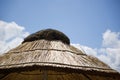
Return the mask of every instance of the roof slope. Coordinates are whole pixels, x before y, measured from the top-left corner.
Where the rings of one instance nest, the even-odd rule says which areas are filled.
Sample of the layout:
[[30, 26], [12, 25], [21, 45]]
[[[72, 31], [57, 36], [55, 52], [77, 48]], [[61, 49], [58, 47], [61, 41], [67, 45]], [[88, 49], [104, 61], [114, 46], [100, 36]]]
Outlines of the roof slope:
[[72, 46], [66, 45], [63, 43], [59, 41], [54, 41], [40, 40], [36, 40], [38, 41], [27, 42], [22, 44], [16, 48], [10, 51], [2, 56], [0, 56], [0, 69], [4, 68], [21, 67], [37, 65], [43, 66], [44, 65], [56, 67], [66, 67], [76, 69], [89, 70], [93, 70], [109, 72], [117, 72], [115, 71], [105, 64], [97, 59], [97, 58], [90, 56], [87, 55], [83, 53], [79, 50], [75, 48]]

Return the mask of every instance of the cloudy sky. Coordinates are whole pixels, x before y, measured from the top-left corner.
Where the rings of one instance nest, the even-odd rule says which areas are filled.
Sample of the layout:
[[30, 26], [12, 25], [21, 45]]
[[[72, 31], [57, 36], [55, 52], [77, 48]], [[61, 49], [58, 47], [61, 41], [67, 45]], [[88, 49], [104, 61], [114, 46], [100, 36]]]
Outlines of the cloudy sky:
[[95, 56], [106, 63], [113, 68], [119, 71], [120, 73], [120, 0], [0, 0], [0, 54], [2, 54], [13, 48], [17, 46], [22, 42], [24, 38], [30, 34], [42, 29], [51, 28], [59, 30], [63, 32], [70, 38], [71, 42], [71, 44], [80, 49], [82, 48], [86, 53], [87, 54]]

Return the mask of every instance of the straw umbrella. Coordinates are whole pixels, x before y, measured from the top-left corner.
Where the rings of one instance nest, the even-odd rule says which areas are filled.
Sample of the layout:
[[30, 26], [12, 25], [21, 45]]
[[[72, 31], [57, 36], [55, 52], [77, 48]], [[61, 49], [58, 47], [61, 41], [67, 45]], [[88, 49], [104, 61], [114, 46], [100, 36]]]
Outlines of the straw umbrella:
[[94, 57], [90, 56], [87, 55], [80, 50], [70, 45], [70, 41], [68, 37], [63, 33], [59, 31], [51, 29], [45, 29], [47, 30], [42, 30], [32, 34], [24, 39], [24, 40], [21, 45], [0, 56], [0, 80], [119, 80], [120, 78], [120, 74], [116, 71], [112, 69], [107, 65], [101, 61]]

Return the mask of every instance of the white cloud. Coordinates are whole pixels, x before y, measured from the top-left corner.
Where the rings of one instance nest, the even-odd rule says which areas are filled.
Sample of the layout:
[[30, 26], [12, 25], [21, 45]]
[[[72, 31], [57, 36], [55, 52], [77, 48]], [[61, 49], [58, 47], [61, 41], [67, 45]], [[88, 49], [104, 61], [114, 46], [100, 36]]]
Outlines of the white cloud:
[[115, 33], [117, 32], [112, 32], [109, 30], [108, 30], [104, 33], [103, 34], [103, 46], [106, 47], [116, 48], [119, 47], [120, 49], [120, 32]]
[[0, 54], [4, 53], [13, 48], [19, 45], [23, 40], [23, 38], [29, 35], [29, 33], [25, 31], [25, 28], [16, 24], [15, 22], [10, 22], [10, 23], [2, 21], [0, 21]]
[[85, 52], [90, 55], [96, 56], [98, 58], [102, 61], [106, 63], [114, 69], [115, 69], [120, 72], [120, 32], [113, 32], [109, 30], [106, 30], [105, 34], [104, 32], [103, 35], [102, 47], [98, 49], [99, 48], [95, 49], [91, 48], [92, 47], [85, 46], [78, 44], [71, 44], [74, 46], [80, 49], [81, 49], [81, 46]]
[[72, 44], [72, 45], [81, 50], [83, 50], [81, 51], [87, 54], [96, 56], [97, 55], [97, 51], [96, 53], [95, 49], [90, 48], [90, 47], [78, 44]]

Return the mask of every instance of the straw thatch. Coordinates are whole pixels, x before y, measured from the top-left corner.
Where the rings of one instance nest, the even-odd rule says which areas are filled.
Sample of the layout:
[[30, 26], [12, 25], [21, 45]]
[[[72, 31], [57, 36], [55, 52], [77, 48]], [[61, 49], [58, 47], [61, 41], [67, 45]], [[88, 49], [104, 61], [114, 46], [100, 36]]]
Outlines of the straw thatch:
[[[3, 80], [37, 80], [35, 79], [42, 80], [108, 80], [119, 80], [120, 78], [120, 74], [116, 71], [112, 69], [107, 65], [96, 58], [85, 54], [81, 51], [74, 47], [70, 45], [66, 45], [70, 43], [69, 38], [68, 38], [62, 33], [55, 30], [47, 29], [49, 30], [43, 30], [31, 35], [26, 38], [25, 39], [21, 45], [16, 48], [11, 50], [5, 54], [1, 55], [0, 58], [0, 79]], [[42, 36], [44, 35], [44, 38], [39, 36], [43, 35]]]
[[25, 42], [29, 42], [42, 39], [53, 41], [59, 41], [57, 40], [64, 42], [62, 43], [70, 44], [70, 41], [68, 37], [63, 33], [57, 30], [51, 29], [44, 29], [46, 30], [42, 30], [37, 32], [33, 34], [32, 34], [26, 38], [24, 39], [23, 44]]

